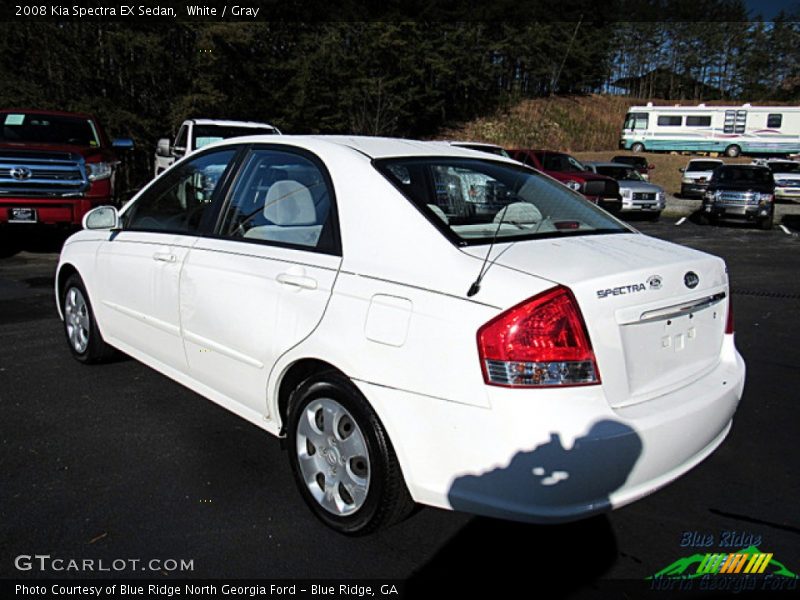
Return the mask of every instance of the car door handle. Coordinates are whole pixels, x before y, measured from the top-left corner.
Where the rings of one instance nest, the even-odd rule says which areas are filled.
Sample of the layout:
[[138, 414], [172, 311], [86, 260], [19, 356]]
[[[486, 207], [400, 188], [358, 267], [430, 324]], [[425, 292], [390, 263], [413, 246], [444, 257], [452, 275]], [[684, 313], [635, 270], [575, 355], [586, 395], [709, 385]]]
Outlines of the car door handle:
[[306, 276], [287, 273], [281, 273], [277, 275], [276, 279], [278, 283], [299, 288], [312, 289], [310, 290], [317, 289], [317, 281], [314, 279]]
[[176, 262], [177, 258], [175, 255], [167, 252], [157, 252], [153, 255], [153, 259], [156, 261], [171, 263]]

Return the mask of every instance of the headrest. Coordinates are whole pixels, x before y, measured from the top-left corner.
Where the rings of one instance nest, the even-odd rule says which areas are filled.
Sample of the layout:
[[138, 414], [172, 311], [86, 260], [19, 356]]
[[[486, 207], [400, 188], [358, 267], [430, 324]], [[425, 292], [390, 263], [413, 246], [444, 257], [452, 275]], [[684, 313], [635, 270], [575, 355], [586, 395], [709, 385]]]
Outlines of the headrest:
[[277, 225], [284, 226], [296, 226], [313, 225], [317, 222], [315, 205], [311, 194], [307, 188], [295, 180], [282, 180], [274, 183], [267, 193], [263, 213], [266, 219]]

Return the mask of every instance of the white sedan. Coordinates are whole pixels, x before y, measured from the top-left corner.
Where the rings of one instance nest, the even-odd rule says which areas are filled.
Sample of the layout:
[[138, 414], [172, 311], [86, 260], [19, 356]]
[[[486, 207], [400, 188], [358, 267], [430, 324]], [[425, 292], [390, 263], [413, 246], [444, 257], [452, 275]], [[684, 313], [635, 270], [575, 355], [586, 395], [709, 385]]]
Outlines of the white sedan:
[[66, 242], [58, 266], [56, 295], [70, 350], [81, 363], [100, 362], [118, 349], [273, 434], [288, 439], [289, 461], [303, 498], [322, 521], [344, 534], [363, 534], [402, 519], [416, 503], [518, 520], [549, 522], [576, 519], [632, 502], [674, 480], [708, 456], [726, 437], [744, 386], [745, 366], [735, 347], [726, 265], [720, 258], [642, 235], [554, 180], [506, 158], [442, 144], [378, 138], [265, 136], [230, 139], [188, 156], [142, 190], [120, 211], [104, 206], [86, 214], [84, 228]]

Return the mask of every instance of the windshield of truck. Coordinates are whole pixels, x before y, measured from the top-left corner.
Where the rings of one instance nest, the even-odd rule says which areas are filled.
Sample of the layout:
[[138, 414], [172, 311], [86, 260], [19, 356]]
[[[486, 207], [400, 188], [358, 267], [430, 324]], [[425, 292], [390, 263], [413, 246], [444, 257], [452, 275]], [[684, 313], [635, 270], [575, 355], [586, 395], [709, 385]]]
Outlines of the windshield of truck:
[[201, 125], [195, 124], [193, 128], [193, 147], [197, 149], [215, 142], [234, 137], [258, 135], [273, 135], [278, 132], [272, 127], [249, 127], [233, 126], [211, 125]]
[[743, 184], [771, 184], [773, 180], [772, 172], [765, 168], [747, 168], [730, 166], [726, 166], [717, 170], [714, 175], [714, 181], [721, 182]]
[[375, 167], [453, 242], [462, 245], [489, 243], [496, 234], [498, 240], [506, 241], [544, 237], [631, 232], [626, 226], [562, 184], [528, 168], [492, 160], [428, 157], [382, 159], [374, 161]]
[[640, 130], [638, 129], [646, 130], [648, 126], [648, 113], [627, 113], [624, 125], [624, 130]]
[[25, 143], [62, 144], [91, 147], [100, 147], [100, 141], [94, 126], [90, 119], [52, 114], [38, 114], [14, 112], [4, 112], [0, 114], [3, 124], [1, 142]]
[[690, 161], [686, 168], [686, 172], [697, 172], [712, 171], [724, 163], [717, 161]]
[[643, 181], [643, 179], [636, 169], [631, 167], [613, 166], [597, 166], [596, 169], [597, 173], [606, 176], [613, 178], [620, 181]]

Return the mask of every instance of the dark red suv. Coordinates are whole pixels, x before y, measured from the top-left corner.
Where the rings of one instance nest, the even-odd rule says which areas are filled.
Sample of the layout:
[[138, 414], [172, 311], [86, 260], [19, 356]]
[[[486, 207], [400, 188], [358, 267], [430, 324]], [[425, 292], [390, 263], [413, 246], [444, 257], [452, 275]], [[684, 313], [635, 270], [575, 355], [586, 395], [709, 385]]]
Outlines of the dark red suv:
[[621, 208], [622, 202], [617, 181], [609, 177], [596, 174], [590, 171], [579, 161], [566, 153], [529, 149], [514, 149], [509, 151], [511, 157], [540, 171], [556, 179], [576, 191], [584, 195], [587, 199], [612, 212], [618, 212]]

